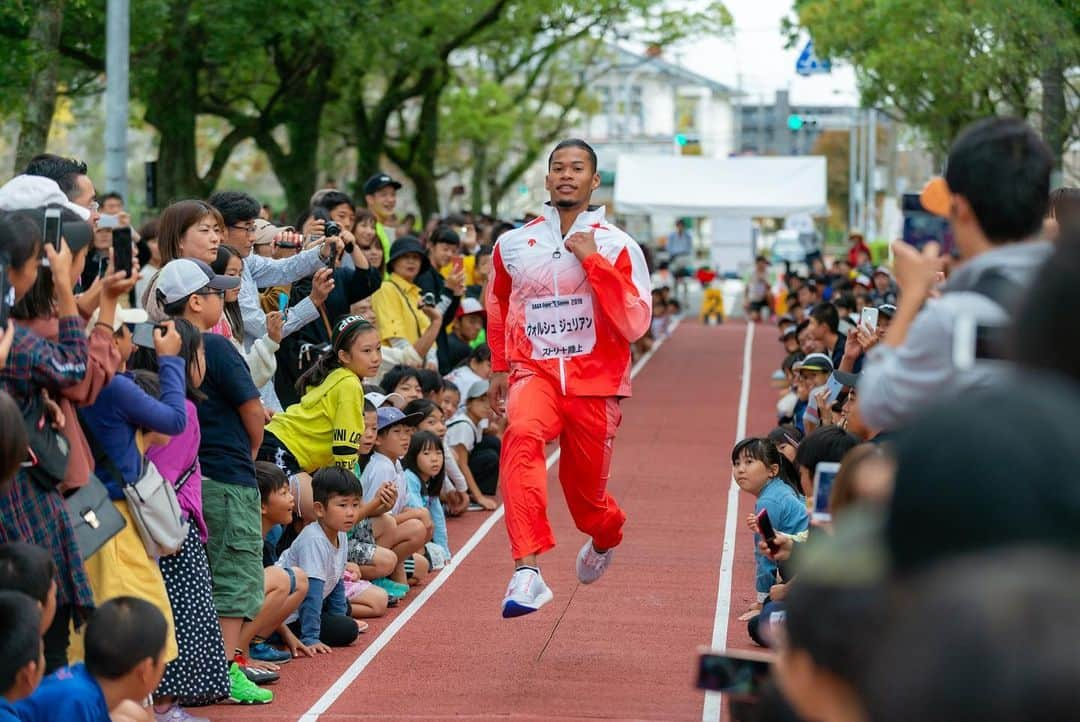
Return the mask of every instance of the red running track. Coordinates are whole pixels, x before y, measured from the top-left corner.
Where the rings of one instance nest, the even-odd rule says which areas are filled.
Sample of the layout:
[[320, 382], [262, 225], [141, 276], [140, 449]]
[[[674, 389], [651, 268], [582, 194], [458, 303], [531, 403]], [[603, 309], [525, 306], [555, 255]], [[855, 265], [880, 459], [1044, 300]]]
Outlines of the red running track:
[[[624, 404], [624, 419], [616, 443], [610, 488], [629, 516], [625, 539], [609, 572], [593, 587], [577, 583], [573, 560], [584, 539], [571, 522], [552, 468], [549, 513], [560, 545], [541, 559], [543, 573], [556, 598], [538, 613], [514, 620], [502, 620], [499, 607], [512, 566], [501, 519], [419, 608], [414, 591], [402, 626], [400, 608], [372, 624], [356, 645], [316, 659], [294, 660], [284, 667], [273, 704], [259, 707], [213, 707], [192, 711], [215, 720], [518, 720], [702, 720], [704, 695], [692, 687], [697, 649], [713, 637], [730, 475], [729, 451], [735, 439], [747, 327], [738, 323], [709, 328], [688, 321], [661, 347], [635, 380], [635, 396]], [[765, 433], [773, 426], [775, 397], [768, 378], [779, 365], [782, 353], [769, 327], [759, 325], [753, 347], [747, 433]], [[731, 590], [731, 618], [740, 615], [753, 600], [753, 565], [750, 537], [741, 520], [753, 499], [742, 495]], [[475, 511], [450, 522], [450, 538], [456, 552], [491, 515]], [[750, 646], [744, 624], [732, 621], [728, 646]], [[360, 672], [339, 680], [369, 647], [380, 649]], [[335, 692], [312, 714], [306, 714], [333, 686]]]

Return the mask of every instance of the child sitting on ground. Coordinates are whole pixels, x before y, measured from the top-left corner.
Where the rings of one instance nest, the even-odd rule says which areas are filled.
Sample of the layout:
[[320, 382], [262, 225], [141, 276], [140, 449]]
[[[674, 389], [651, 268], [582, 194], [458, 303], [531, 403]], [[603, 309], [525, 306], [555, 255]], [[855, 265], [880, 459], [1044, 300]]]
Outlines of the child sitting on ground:
[[298, 566], [284, 567], [276, 565], [277, 559], [275, 538], [283, 525], [293, 524], [295, 501], [289, 478], [281, 468], [270, 462], [256, 461], [255, 469], [261, 500], [261, 525], [264, 542], [263, 555], [265, 586], [265, 599], [259, 615], [263, 623], [257, 631], [268, 637], [276, 631], [288, 652], [284, 659], [272, 653], [277, 651], [264, 641], [252, 640], [250, 657], [257, 660], [283, 662], [290, 657], [313, 656], [314, 651], [300, 640], [285, 623], [286, 619], [299, 609], [308, 592], [309, 584], [306, 572]]
[[469, 462], [470, 455], [483, 438], [482, 423], [491, 415], [491, 406], [488, 397], [489, 383], [485, 380], [480, 380], [469, 387], [464, 407], [452, 418], [447, 422], [446, 441], [453, 451], [457, 464], [465, 477], [469, 492], [479, 509], [494, 510], [497, 505], [493, 496], [495, 488], [481, 489], [470, 469]]
[[422, 378], [419, 370], [413, 367], [404, 365], [398, 365], [391, 368], [382, 378], [380, 385], [387, 395], [397, 394], [403, 397], [406, 403], [415, 399], [423, 398]]
[[[486, 344], [481, 344], [472, 350], [466, 362], [451, 371], [446, 378], [462, 390], [469, 390], [478, 382], [490, 379], [492, 372], [492, 363], [490, 347]], [[458, 409], [463, 408], [467, 399], [460, 399]]]
[[133, 715], [124, 715], [125, 719], [153, 718], [131, 702], [145, 699], [157, 687], [164, 672], [166, 640], [169, 631], [165, 617], [155, 605], [135, 597], [116, 597], [100, 605], [87, 622], [84, 641], [85, 662], [64, 668], [44, 680], [33, 694], [16, 705], [23, 719], [61, 720], [68, 722], [97, 722], [110, 719], [110, 710], [124, 709], [133, 711]]
[[[376, 542], [373, 529], [373, 521], [393, 508], [397, 498], [396, 482], [388, 481], [363, 508], [364, 517], [349, 532], [349, 547], [346, 571], [351, 580], [347, 580], [346, 588], [347, 596], [363, 588], [355, 582], [383, 580], [378, 586], [388, 594], [388, 604], [392, 606], [409, 591], [408, 585], [395, 583], [388, 578], [398, 564], [398, 558], [392, 549], [380, 546]], [[371, 400], [365, 399], [364, 416], [365, 429], [359, 444], [356, 474], [361, 477], [373, 453], [377, 434], [377, 415], [376, 406]]]
[[458, 465], [455, 455], [446, 441], [446, 417], [443, 409], [438, 403], [425, 399], [410, 402], [404, 411], [408, 414], [420, 413], [422, 417], [417, 427], [420, 430], [428, 431], [438, 436], [443, 448], [446, 480], [441, 493], [441, 498], [446, 507], [445, 513], [455, 517], [467, 510], [469, 502], [468, 487], [465, 477]]
[[[746, 519], [752, 529], [756, 529], [756, 515], [765, 510], [774, 529], [785, 534], [796, 534], [808, 529], [809, 519], [805, 503], [796, 490], [797, 480], [784, 478], [782, 474], [782, 456], [774, 443], [766, 438], [747, 438], [736, 444], [732, 451], [731, 458], [735, 481], [741, 489], [757, 497], [754, 512]], [[757, 604], [750, 609], [758, 610], [777, 581], [777, 564], [767, 556], [757, 551], [757, 544], [762, 538], [755, 531], [755, 547]]]
[[362, 489], [359, 481], [351, 471], [335, 466], [321, 468], [312, 476], [312, 490], [316, 523], [308, 524], [278, 560], [277, 565], [282, 568], [299, 567], [308, 575], [308, 591], [299, 609], [285, 620], [293, 632], [313, 653], [329, 653], [331, 647], [349, 646], [357, 637], [361, 627], [349, 615], [348, 603], [345, 594], [344, 578], [348, 549], [348, 532], [358, 520], [361, 506]]
[[413, 435], [407, 452], [402, 463], [407, 487], [405, 508], [427, 509], [434, 525], [432, 539], [427, 548], [433, 568], [443, 568], [450, 558], [445, 516], [440, 497], [443, 486], [445, 474], [443, 444], [437, 435], [429, 431], [418, 430]]
[[[430, 566], [421, 553], [433, 530], [430, 514], [424, 509], [405, 509], [404, 503], [407, 492], [400, 460], [406, 453], [414, 429], [419, 420], [419, 414], [408, 416], [399, 410], [388, 406], [377, 410], [377, 432], [374, 452], [361, 478], [366, 501], [373, 501], [388, 482], [393, 482], [396, 498], [389, 512], [373, 519], [373, 531], [378, 545], [393, 548], [400, 562], [389, 579], [399, 584], [415, 584], [429, 572]], [[381, 580], [376, 580], [376, 584], [382, 586]]]
[[449, 379], [444, 379], [443, 390], [438, 401], [443, 413], [444, 422], [450, 420], [457, 412], [461, 405], [461, 392], [459, 386]]
[[30, 695], [41, 681], [45, 666], [43, 641], [41, 635], [42, 612], [38, 602], [21, 592], [13, 591], [0, 591], [0, 722], [21, 722], [14, 703]]

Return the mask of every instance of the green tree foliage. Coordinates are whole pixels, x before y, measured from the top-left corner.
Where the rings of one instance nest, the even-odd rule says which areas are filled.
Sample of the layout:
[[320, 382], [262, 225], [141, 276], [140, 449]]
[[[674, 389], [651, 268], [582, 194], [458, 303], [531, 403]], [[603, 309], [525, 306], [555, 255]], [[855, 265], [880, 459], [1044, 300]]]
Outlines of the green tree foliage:
[[[267, 157], [293, 211], [302, 210], [318, 178], [320, 159], [354, 157], [353, 173], [359, 184], [388, 159], [411, 179], [424, 214], [437, 210], [436, 181], [451, 169], [465, 170], [473, 179], [475, 204], [494, 206], [550, 141], [565, 129], [576, 111], [589, 109], [589, 74], [604, 67], [597, 52], [612, 39], [672, 42], [691, 33], [711, 33], [730, 27], [730, 17], [717, 1], [697, 11], [673, 10], [659, 0], [457, 0], [453, 2], [348, 0], [279, 0], [269, 5], [257, 0], [132, 0], [131, 79], [133, 106], [158, 133], [158, 195], [163, 202], [211, 193], [234, 152], [244, 141], [253, 141]], [[102, 91], [104, 84], [105, 2], [85, 0], [19, 0], [0, 9], [0, 96], [6, 108], [20, 107], [28, 124], [26, 149], [43, 150], [56, 96], [26, 101], [27, 89], [49, 85], [64, 93]], [[60, 17], [59, 33], [41, 20]]]
[[1038, 115], [1046, 138], [1059, 159], [1067, 141], [1079, 138], [1080, 91], [1075, 71], [1080, 62], [1080, 0], [1025, 0], [1021, 3], [989, 0], [795, 0], [794, 17], [786, 25], [793, 43], [801, 31], [808, 31], [819, 54], [853, 64], [864, 103], [894, 110], [908, 123], [922, 130], [938, 153], [942, 154], [961, 128], [973, 121], [994, 114], [1007, 113], [1034, 120]]

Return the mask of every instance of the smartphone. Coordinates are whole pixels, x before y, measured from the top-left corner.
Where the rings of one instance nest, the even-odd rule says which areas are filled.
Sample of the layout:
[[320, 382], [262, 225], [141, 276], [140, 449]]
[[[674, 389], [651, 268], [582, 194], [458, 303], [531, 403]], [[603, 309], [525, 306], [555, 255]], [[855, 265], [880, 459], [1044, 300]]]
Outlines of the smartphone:
[[829, 500], [834, 479], [841, 466], [838, 462], [819, 462], [815, 469], [813, 487], [814, 491], [813, 498], [812, 520], [818, 522], [831, 522], [831, 514], [829, 510]]
[[8, 276], [9, 258], [5, 252], [4, 254], [0, 254], [0, 330], [6, 331], [7, 327], [10, 309], [14, 304], [14, 288], [9, 285]]
[[62, 227], [62, 221], [60, 209], [56, 208], [47, 208], [44, 212], [44, 224], [43, 229], [44, 241], [53, 245], [55, 250], [59, 251], [61, 247]]
[[133, 343], [137, 346], [144, 348], [155, 349], [154, 340], [154, 332], [156, 325], [150, 322], [135, 324], [133, 334]]
[[704, 652], [700, 654], [696, 686], [700, 689], [726, 693], [733, 696], [756, 698], [770, 676], [773, 655], [763, 652], [736, 650], [726, 650], [722, 652]]
[[874, 307], [865, 307], [861, 313], [861, 324], [865, 326], [871, 331], [876, 332], [879, 318], [879, 310]]
[[289, 300], [289, 295], [283, 292], [279, 292], [278, 297], [278, 311], [283, 315], [287, 312]]
[[131, 228], [115, 228], [112, 233], [113, 237], [112, 241], [113, 245], [113, 267], [115, 271], [124, 271], [129, 278], [131, 276], [133, 268], [133, 252]]
[[762, 509], [757, 516], [757, 524], [762, 537], [769, 549], [775, 553], [778, 549], [776, 542], [776, 533], [768, 514], [767, 509]]
[[462, 273], [464, 270], [464, 260], [462, 256], [454, 256], [451, 262], [452, 268], [454, 273]]
[[119, 227], [119, 216], [112, 214], [100, 214], [97, 224], [97, 228], [110, 228], [114, 229]]

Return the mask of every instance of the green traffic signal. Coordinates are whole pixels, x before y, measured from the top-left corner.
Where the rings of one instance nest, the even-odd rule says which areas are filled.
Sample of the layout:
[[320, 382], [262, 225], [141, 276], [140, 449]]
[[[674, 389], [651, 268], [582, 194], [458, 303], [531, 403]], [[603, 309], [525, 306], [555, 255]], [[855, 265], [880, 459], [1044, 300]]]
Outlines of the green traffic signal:
[[800, 115], [794, 114], [790, 114], [787, 120], [787, 126], [792, 131], [798, 131], [804, 126], [804, 120]]

